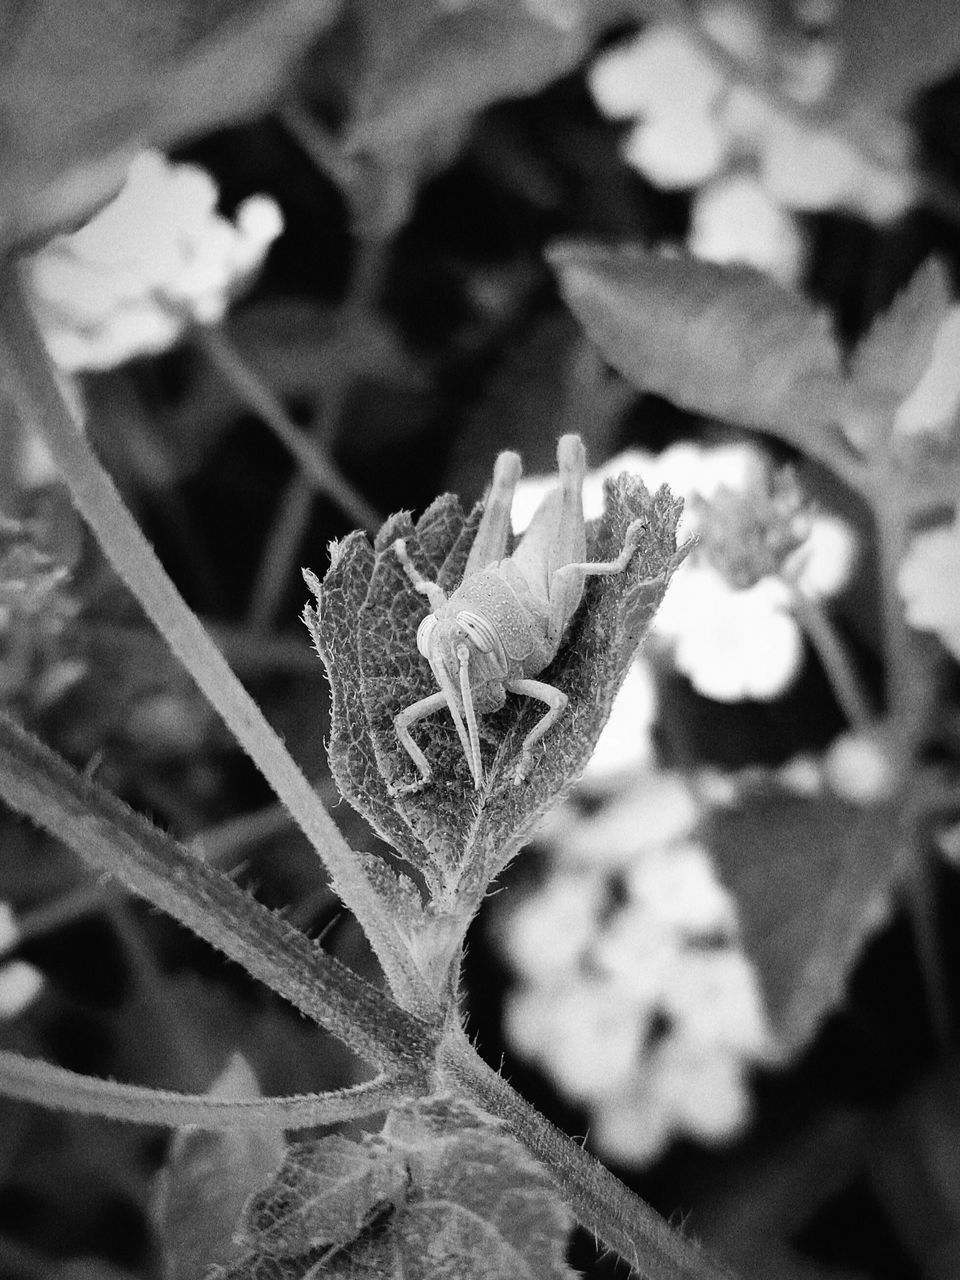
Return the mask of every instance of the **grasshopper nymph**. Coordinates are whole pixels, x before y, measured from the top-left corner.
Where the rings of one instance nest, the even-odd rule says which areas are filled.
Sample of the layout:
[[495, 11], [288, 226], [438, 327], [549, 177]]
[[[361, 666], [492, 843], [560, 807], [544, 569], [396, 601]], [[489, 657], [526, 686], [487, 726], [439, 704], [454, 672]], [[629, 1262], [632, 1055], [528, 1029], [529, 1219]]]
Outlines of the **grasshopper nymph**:
[[582, 599], [585, 576], [623, 573], [636, 551], [644, 522], [637, 520], [628, 527], [620, 556], [609, 562], [587, 562], [582, 493], [586, 458], [580, 437], [571, 434], [560, 438], [557, 451], [559, 483], [543, 500], [512, 554], [506, 555], [513, 495], [522, 470], [519, 456], [511, 451], [499, 454], [484, 512], [459, 585], [449, 598], [437, 584], [424, 578], [413, 565], [401, 538], [392, 545], [413, 586], [428, 598], [431, 610], [419, 625], [416, 642], [419, 652], [429, 663], [440, 691], [411, 704], [394, 718], [398, 738], [418, 769], [421, 780], [396, 790], [410, 790], [429, 782], [433, 772], [423, 752], [410, 735], [410, 726], [445, 707], [449, 709], [476, 788], [483, 787], [483, 774], [477, 716], [502, 708], [508, 692], [540, 700], [548, 709], [523, 742], [513, 781], [521, 783], [531, 768], [533, 747], [561, 717], [568, 702], [566, 693], [535, 678], [555, 657], [567, 628]]

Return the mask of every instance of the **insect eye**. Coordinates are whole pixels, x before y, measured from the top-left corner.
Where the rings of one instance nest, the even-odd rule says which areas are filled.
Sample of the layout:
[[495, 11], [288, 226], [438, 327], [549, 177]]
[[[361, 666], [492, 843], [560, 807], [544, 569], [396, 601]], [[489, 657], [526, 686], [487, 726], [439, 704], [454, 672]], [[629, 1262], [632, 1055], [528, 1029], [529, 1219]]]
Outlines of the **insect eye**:
[[417, 631], [416, 642], [418, 650], [421, 655], [429, 659], [429, 641], [436, 625], [437, 620], [434, 614], [430, 613], [420, 623]]
[[476, 649], [484, 653], [490, 653], [495, 649], [497, 641], [496, 632], [488, 620], [477, 614], [469, 611], [460, 611], [456, 617], [456, 621]]

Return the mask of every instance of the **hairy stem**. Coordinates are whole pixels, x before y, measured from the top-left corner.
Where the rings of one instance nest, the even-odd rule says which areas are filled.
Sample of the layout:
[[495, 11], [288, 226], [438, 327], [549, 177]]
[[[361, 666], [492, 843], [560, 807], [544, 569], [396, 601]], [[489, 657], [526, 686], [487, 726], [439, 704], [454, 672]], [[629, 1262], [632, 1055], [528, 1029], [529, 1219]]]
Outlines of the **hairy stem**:
[[0, 1049], [0, 1093], [34, 1104], [133, 1123], [177, 1127], [194, 1126], [212, 1130], [268, 1126], [286, 1129], [307, 1128], [367, 1116], [410, 1101], [420, 1093], [407, 1078], [381, 1076], [350, 1087], [320, 1093], [237, 1099], [183, 1093], [103, 1080]]
[[502, 1078], [479, 1058], [462, 1032], [455, 1032], [441, 1043], [439, 1063], [442, 1076], [463, 1095], [499, 1120], [543, 1165], [582, 1226], [628, 1262], [646, 1280], [730, 1280], [729, 1273], [705, 1255], [695, 1243], [684, 1238], [653, 1209], [633, 1193], [591, 1155], [532, 1108]]
[[24, 296], [15, 263], [0, 264], [0, 346], [9, 388], [25, 419], [36, 426], [59, 466], [79, 512], [91, 527], [108, 559], [199, 687], [258, 768], [329, 869], [337, 892], [357, 917], [377, 955], [396, 999], [417, 1013], [429, 1013], [433, 1006], [429, 990], [413, 963], [386, 908], [367, 879], [359, 863], [298, 766], [176, 588], [92, 450], [65, 399]]
[[116, 798], [81, 775], [6, 716], [0, 715], [0, 795], [12, 809], [30, 818], [59, 839], [91, 865], [116, 877], [123, 885], [179, 921], [334, 1034], [365, 1059], [386, 1071], [420, 1074], [433, 1053], [433, 1028], [404, 1010], [285, 922]]

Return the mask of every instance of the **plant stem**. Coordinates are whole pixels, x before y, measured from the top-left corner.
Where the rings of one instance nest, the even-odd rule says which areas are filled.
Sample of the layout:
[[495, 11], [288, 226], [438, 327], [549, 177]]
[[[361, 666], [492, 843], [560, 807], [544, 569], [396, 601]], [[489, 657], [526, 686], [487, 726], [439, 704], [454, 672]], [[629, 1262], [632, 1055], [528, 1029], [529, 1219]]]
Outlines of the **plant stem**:
[[543, 1165], [582, 1226], [626, 1260], [646, 1280], [729, 1280], [729, 1273], [705, 1255], [696, 1244], [675, 1231], [656, 1211], [635, 1195], [591, 1155], [532, 1108], [503, 1079], [480, 1059], [461, 1030], [441, 1042], [439, 1061], [441, 1073], [462, 1094], [499, 1120]]
[[12, 809], [28, 817], [62, 841], [89, 864], [116, 877], [125, 887], [169, 914], [330, 1031], [361, 1056], [384, 1070], [418, 1076], [433, 1055], [434, 1028], [406, 1011], [308, 939], [119, 800], [84, 777], [5, 715], [0, 714], [0, 795]]
[[827, 676], [835, 696], [850, 726], [858, 730], [865, 730], [874, 724], [876, 717], [868, 694], [831, 619], [819, 600], [813, 599], [792, 583], [792, 611], [812, 644]]
[[[336, 438], [355, 374], [355, 349], [358, 339], [358, 329], [367, 312], [375, 303], [388, 257], [388, 243], [378, 239], [360, 240], [357, 245], [357, 257], [348, 294], [341, 311], [328, 367], [334, 372], [322, 389], [322, 403], [319, 423], [308, 436], [317, 448], [323, 448], [322, 441]], [[248, 619], [255, 631], [265, 631], [273, 621], [290, 566], [306, 530], [314, 496], [304, 475], [298, 475], [285, 491], [268, 537], [251, 595]]]
[[316, 437], [309, 437], [290, 418], [280, 401], [232, 344], [221, 328], [198, 326], [190, 330], [193, 340], [241, 399], [276, 435], [299, 463], [304, 485], [328, 494], [361, 527], [375, 533], [383, 522], [383, 517], [341, 473], [330, 455]]
[[376, 1113], [407, 1102], [417, 1095], [410, 1081], [383, 1075], [350, 1087], [318, 1093], [255, 1098], [233, 1099], [183, 1093], [103, 1080], [0, 1049], [0, 1093], [33, 1104], [133, 1123], [176, 1127], [195, 1126], [213, 1130], [267, 1126], [290, 1129], [332, 1124]]
[[[870, 495], [877, 532], [885, 662], [887, 715], [892, 731], [905, 797], [917, 778], [916, 758], [929, 708], [927, 683], [916, 659], [916, 651], [898, 588], [898, 577], [909, 534], [908, 497], [896, 455], [892, 417], [875, 435], [882, 443], [873, 461], [875, 482]], [[933, 1033], [943, 1047], [952, 1040], [951, 1002], [945, 986], [942, 945], [937, 919], [937, 895], [934, 880], [936, 865], [921, 842], [915, 820], [910, 831], [912, 855], [903, 884], [905, 906], [912, 927]]]
[[36, 426], [60, 468], [79, 511], [94, 532], [106, 556], [244, 750], [248, 754], [329, 869], [334, 888], [360, 922], [384, 970], [393, 993], [406, 1008], [429, 1016], [435, 1004], [387, 910], [316, 794], [282, 742], [179, 593], [89, 445], [63, 395], [24, 295], [15, 264], [0, 263], [0, 350], [5, 362], [8, 385], [24, 417]]

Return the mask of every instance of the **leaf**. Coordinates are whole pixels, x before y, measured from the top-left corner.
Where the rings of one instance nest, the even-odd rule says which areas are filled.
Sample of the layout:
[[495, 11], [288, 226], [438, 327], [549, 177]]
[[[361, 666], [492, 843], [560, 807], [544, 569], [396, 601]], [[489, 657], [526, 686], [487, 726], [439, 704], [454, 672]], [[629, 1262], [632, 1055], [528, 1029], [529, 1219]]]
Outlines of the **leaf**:
[[[284, 1154], [285, 1142], [279, 1129], [238, 1128], [218, 1131], [186, 1129], [175, 1134], [162, 1175], [157, 1203], [157, 1230], [163, 1250], [163, 1280], [202, 1280], [210, 1264], [226, 1260], [234, 1251], [233, 1234], [238, 1217], [249, 1196], [273, 1176]], [[257, 1097], [260, 1091], [256, 1076], [241, 1054], [236, 1052], [208, 1093], [212, 1096], [232, 1098]]]
[[806, 1045], [826, 1015], [842, 1001], [846, 983], [865, 939], [885, 914], [901, 842], [896, 814], [887, 804], [863, 808], [828, 795], [814, 798], [799, 797], [769, 784], [759, 784], [734, 807], [715, 810], [706, 835], [722, 880], [737, 900], [745, 948], [760, 974], [770, 1016], [785, 1056], [793, 1055]]
[[391, 1113], [381, 1135], [354, 1142], [339, 1137], [293, 1146], [275, 1184], [251, 1204], [238, 1237], [245, 1255], [219, 1276], [224, 1280], [311, 1280], [315, 1277], [421, 1280], [574, 1280], [564, 1260], [565, 1238], [571, 1223], [543, 1170], [497, 1124], [462, 1102], [436, 1097]]
[[511, 0], [484, 0], [467, 8], [418, 5], [401, 7], [403, 20], [378, 1], [373, 17], [371, 63], [364, 77], [369, 88], [358, 103], [345, 139], [348, 150], [391, 153], [495, 102], [533, 94], [575, 67], [587, 53], [597, 32], [596, 14], [584, 9], [563, 26]]
[[826, 316], [751, 267], [719, 265], [684, 256], [666, 258], [629, 245], [615, 248], [576, 242], [555, 244], [547, 255], [558, 276], [563, 297], [605, 358], [639, 390], [664, 396], [679, 407], [773, 433], [832, 466], [847, 450], [836, 428], [845, 394], [840, 352]]
[[339, 0], [216, 0], [143, 3], [139, 0], [6, 0], [0, 13], [4, 39], [0, 68], [0, 246], [44, 236], [86, 217], [118, 190], [133, 152], [148, 144], [167, 146], [218, 126], [238, 121], [266, 107], [295, 57], [334, 18]]
[[845, 0], [838, 10], [837, 31], [841, 63], [841, 91], [856, 107], [879, 109], [898, 114], [906, 111], [919, 90], [951, 74], [960, 60], [960, 10], [952, 0], [915, 0], [908, 6], [893, 0]]
[[555, 659], [540, 677], [568, 694], [568, 708], [541, 745], [536, 766], [522, 786], [512, 781], [522, 742], [542, 713], [538, 707], [510, 695], [504, 708], [480, 722], [486, 784], [476, 792], [450, 717], [439, 714], [424, 721], [421, 739], [434, 770], [434, 781], [415, 792], [393, 796], [389, 786], [413, 781], [413, 767], [396, 736], [393, 720], [400, 710], [434, 691], [432, 672], [416, 648], [416, 631], [428, 605], [412, 586], [391, 545], [403, 536], [413, 562], [449, 592], [459, 584], [482, 508], [465, 518], [456, 497], [439, 497], [415, 526], [405, 513], [391, 518], [379, 533], [373, 549], [359, 532], [338, 546], [323, 584], [309, 578], [320, 608], [304, 613], [332, 686], [331, 770], [343, 794], [427, 881], [434, 914], [471, 915], [488, 884], [514, 854], [532, 825], [569, 787], [586, 764], [619, 687], [676, 566], [675, 529], [680, 505], [664, 488], [651, 499], [638, 477], [624, 474], [607, 483], [605, 516], [588, 527], [588, 559], [608, 559], [619, 553], [630, 521], [644, 519], [647, 528], [639, 550], [624, 574], [588, 579], [584, 598]]
[[896, 404], [913, 390], [930, 362], [938, 333], [950, 307], [951, 287], [946, 267], [940, 259], [931, 256], [915, 273], [906, 287], [898, 294], [889, 308], [879, 315], [858, 345], [850, 361], [850, 376], [864, 390]]

